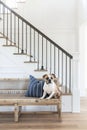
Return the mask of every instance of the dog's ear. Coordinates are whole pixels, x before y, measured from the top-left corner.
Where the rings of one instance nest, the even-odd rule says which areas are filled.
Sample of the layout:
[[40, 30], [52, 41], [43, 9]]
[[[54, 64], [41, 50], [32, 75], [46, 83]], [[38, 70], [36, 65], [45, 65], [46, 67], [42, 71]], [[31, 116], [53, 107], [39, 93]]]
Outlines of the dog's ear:
[[46, 78], [48, 75], [46, 73], [44, 76], [43, 74], [43, 79], [47, 79]]
[[54, 77], [52, 78], [56, 78], [56, 75], [54, 74], [50, 74]]

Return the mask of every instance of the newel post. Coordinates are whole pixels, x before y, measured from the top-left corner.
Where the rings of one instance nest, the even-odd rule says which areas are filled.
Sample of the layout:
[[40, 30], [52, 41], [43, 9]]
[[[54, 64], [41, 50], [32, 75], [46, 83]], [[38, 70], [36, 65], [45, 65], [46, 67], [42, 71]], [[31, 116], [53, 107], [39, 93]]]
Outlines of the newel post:
[[77, 112], [75, 113], [80, 112], [80, 94], [79, 81], [79, 53], [75, 53], [73, 54], [72, 67], [72, 112]]

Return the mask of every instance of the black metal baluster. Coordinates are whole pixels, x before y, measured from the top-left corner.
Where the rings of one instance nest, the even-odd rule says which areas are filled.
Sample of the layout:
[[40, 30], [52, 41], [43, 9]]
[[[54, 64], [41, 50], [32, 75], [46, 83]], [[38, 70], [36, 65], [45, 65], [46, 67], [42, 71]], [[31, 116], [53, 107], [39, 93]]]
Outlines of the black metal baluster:
[[5, 34], [5, 7], [3, 5], [3, 37]]
[[18, 19], [18, 54], [19, 52], [19, 17]]
[[22, 20], [22, 48], [21, 52], [23, 55], [24, 51], [23, 49], [24, 37], [24, 25]]
[[59, 52], [59, 47], [58, 49], [58, 79], [60, 76], [60, 61], [59, 63], [60, 59]]
[[12, 45], [12, 12], [10, 12], [10, 45]]
[[69, 58], [69, 93], [71, 93], [71, 58]]
[[48, 59], [48, 52], [47, 54], [48, 49], [47, 42], [47, 38], [46, 40], [46, 71], [47, 69], [47, 65], [48, 61], [47, 63]]
[[30, 27], [30, 63], [31, 61], [31, 25]]
[[8, 45], [8, 8], [7, 10], [7, 36], [6, 41], [6, 45]]
[[61, 63], [62, 69], [61, 67], [62, 71], [61, 69], [62, 74], [61, 72], [62, 76], [62, 86], [63, 84], [63, 50], [62, 53], [62, 58]]
[[40, 53], [39, 46], [39, 32], [38, 34], [38, 57], [37, 55], [38, 59], [37, 70], [39, 70], [39, 51]]
[[34, 50], [33, 48], [34, 52], [34, 62], [35, 60], [35, 52], [36, 54], [35, 50], [36, 52], [35, 45], [35, 29], [34, 31]]
[[14, 43], [16, 46], [16, 16], [14, 14]]
[[51, 69], [52, 65], [52, 44], [50, 42], [50, 75], [51, 73], [52, 67]]
[[26, 55], [27, 53], [27, 23], [26, 25]]
[[54, 73], [55, 75], [56, 63], [56, 49], [54, 45]]
[[42, 37], [42, 63], [41, 70], [44, 70], [43, 61], [43, 35]]
[[65, 91], [67, 94], [67, 54], [66, 57], [66, 62], [65, 60], [66, 64], [66, 68], [65, 77]]

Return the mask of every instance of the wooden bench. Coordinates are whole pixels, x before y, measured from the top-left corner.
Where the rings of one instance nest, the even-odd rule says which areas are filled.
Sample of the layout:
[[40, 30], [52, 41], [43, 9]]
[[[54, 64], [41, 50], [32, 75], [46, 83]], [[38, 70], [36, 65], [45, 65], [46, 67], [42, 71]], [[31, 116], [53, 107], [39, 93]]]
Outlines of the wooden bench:
[[[38, 98], [34, 98], [26, 97], [25, 98], [24, 93], [15, 94], [11, 94], [10, 92], [10, 94], [8, 93], [2, 92], [4, 93], [0, 93], [0, 106], [14, 106], [14, 121], [17, 122], [19, 121], [19, 117], [20, 117], [22, 111], [21, 111], [23, 106], [34, 105], [38, 105], [36, 106], [41, 105], [43, 106], [44, 104], [45, 106], [50, 105], [56, 105], [57, 107], [58, 121], [61, 121], [61, 97], [57, 99], [42, 99], [42, 100]], [[5, 91], [6, 91], [7, 92], [7, 87]], [[0, 91], [4, 91], [4, 90], [0, 89], [2, 90]], [[10, 82], [12, 81], [7, 80]], [[24, 88], [23, 90], [25, 91]], [[9, 88], [8, 91], [9, 92]]]

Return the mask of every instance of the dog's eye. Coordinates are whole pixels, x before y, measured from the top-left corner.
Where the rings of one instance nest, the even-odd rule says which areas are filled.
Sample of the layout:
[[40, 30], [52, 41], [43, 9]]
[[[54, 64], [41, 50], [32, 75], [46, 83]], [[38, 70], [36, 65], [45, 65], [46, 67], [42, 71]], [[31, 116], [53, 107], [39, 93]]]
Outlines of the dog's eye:
[[48, 78], [47, 76], [46, 80], [50, 79]]
[[50, 78], [53, 79], [53, 77]]

